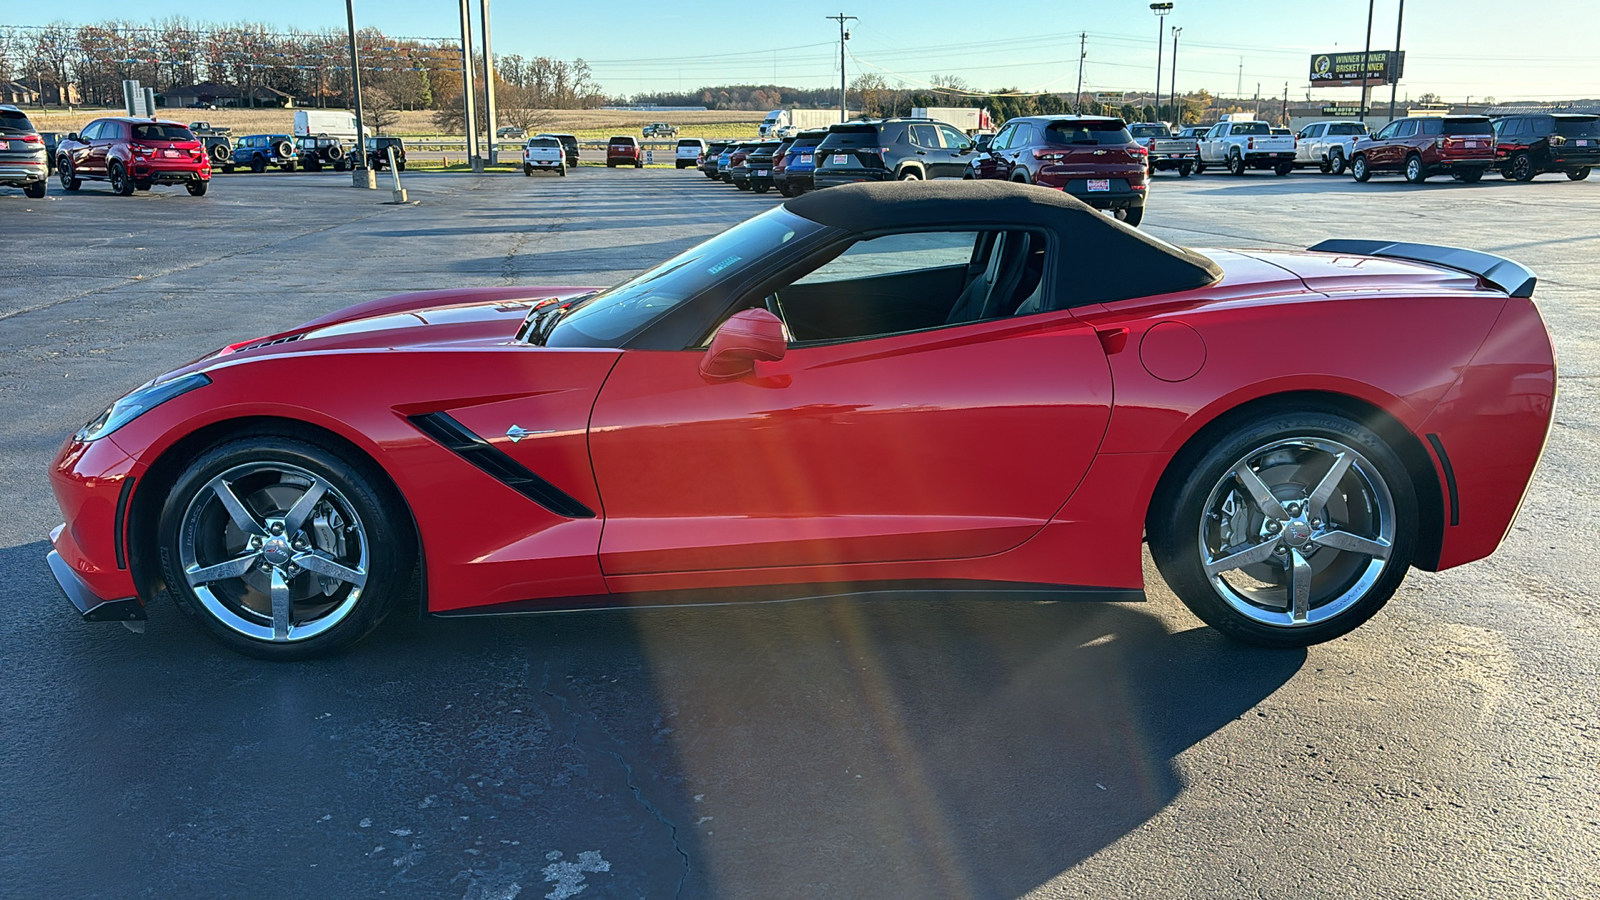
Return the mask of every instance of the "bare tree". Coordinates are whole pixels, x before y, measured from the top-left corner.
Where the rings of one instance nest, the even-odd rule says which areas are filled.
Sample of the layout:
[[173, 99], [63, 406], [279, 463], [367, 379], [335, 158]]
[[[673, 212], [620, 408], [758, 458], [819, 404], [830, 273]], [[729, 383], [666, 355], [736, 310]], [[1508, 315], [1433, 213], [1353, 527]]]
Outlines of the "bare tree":
[[396, 124], [400, 120], [393, 96], [382, 88], [363, 86], [362, 90], [363, 112], [363, 124], [371, 128], [377, 134], [381, 134], [383, 130]]

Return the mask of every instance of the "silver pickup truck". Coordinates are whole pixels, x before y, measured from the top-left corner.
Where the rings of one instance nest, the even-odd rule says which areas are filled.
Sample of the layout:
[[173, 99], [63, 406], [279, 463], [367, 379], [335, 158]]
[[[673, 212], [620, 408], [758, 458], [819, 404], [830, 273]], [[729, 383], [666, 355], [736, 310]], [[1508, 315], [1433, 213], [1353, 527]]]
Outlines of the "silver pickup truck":
[[1358, 121], [1330, 121], [1308, 124], [1297, 135], [1295, 166], [1299, 168], [1318, 167], [1323, 174], [1343, 175], [1352, 156], [1351, 149], [1357, 140], [1369, 135], [1366, 125]]
[[1291, 134], [1273, 135], [1267, 122], [1256, 120], [1220, 122], [1213, 126], [1200, 141], [1200, 161], [1202, 169], [1214, 166], [1224, 167], [1234, 175], [1243, 175], [1248, 169], [1270, 169], [1280, 176], [1288, 175], [1294, 170], [1295, 140]]
[[1129, 125], [1130, 133], [1136, 141], [1146, 148], [1150, 173], [1175, 169], [1181, 177], [1187, 177], [1197, 171], [1198, 155], [1198, 143], [1194, 138], [1174, 135], [1166, 123], [1134, 123]]

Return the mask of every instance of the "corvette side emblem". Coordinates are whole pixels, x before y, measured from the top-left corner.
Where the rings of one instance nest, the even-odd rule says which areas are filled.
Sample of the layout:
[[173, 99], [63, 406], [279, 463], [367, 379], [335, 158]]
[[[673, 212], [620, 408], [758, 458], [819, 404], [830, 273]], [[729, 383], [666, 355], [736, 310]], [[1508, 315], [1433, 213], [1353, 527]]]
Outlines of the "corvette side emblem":
[[506, 435], [514, 444], [526, 437], [532, 435], [551, 433], [550, 430], [534, 431], [525, 429], [518, 425], [514, 424], [506, 431]]

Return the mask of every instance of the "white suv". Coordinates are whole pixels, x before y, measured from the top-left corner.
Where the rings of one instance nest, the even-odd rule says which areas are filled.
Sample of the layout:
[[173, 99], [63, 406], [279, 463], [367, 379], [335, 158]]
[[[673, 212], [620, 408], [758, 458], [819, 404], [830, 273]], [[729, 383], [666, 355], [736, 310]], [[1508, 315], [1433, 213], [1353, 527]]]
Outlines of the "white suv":
[[1358, 121], [1331, 121], [1308, 124], [1297, 134], [1295, 166], [1298, 168], [1317, 166], [1323, 174], [1343, 175], [1351, 155], [1351, 149], [1357, 140], [1370, 135], [1366, 125]]
[[697, 167], [707, 148], [707, 142], [702, 139], [695, 138], [679, 139], [676, 147], [675, 168], [680, 169], [688, 167]]

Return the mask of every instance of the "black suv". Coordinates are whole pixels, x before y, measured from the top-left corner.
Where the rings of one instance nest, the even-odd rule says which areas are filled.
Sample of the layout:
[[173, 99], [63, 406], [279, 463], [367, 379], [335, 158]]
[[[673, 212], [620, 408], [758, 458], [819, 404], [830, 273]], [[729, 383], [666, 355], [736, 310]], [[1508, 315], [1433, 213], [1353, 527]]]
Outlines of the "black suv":
[[397, 169], [403, 172], [406, 168], [406, 155], [403, 139], [396, 137], [368, 137], [366, 141], [368, 167], [375, 171], [381, 170], [388, 165], [388, 148], [393, 148]]
[[298, 137], [296, 143], [299, 164], [308, 171], [318, 171], [325, 165], [330, 166], [336, 171], [344, 171], [350, 166], [349, 153], [343, 142], [336, 138], [331, 138], [324, 133], [314, 137]]
[[28, 198], [39, 199], [46, 196], [49, 165], [45, 143], [26, 114], [14, 106], [0, 106], [0, 184], [21, 187]]
[[[775, 184], [772, 176], [773, 159], [783, 143], [774, 141], [761, 143], [747, 155], [744, 161], [746, 186], [757, 193], [767, 193]], [[736, 173], [736, 186], [739, 180]]]
[[849, 122], [830, 126], [829, 133], [815, 150], [814, 186], [818, 188], [865, 181], [908, 180], [963, 177], [973, 152], [973, 144], [961, 131], [948, 124], [925, 118], [891, 118]]
[[1563, 172], [1575, 182], [1587, 178], [1592, 167], [1600, 164], [1600, 116], [1573, 114], [1533, 114], [1504, 116], [1493, 121], [1493, 129], [1496, 141], [1495, 164], [1505, 179], [1527, 182], [1542, 173]]

